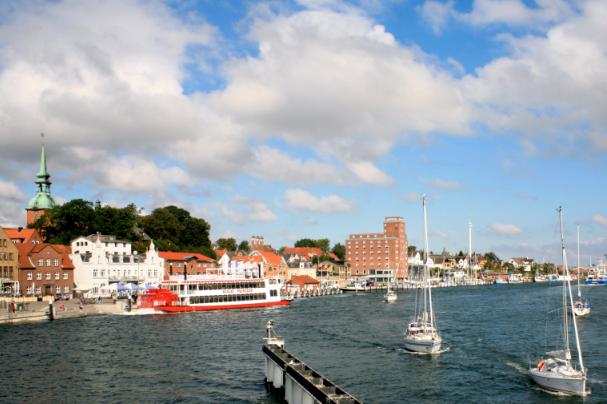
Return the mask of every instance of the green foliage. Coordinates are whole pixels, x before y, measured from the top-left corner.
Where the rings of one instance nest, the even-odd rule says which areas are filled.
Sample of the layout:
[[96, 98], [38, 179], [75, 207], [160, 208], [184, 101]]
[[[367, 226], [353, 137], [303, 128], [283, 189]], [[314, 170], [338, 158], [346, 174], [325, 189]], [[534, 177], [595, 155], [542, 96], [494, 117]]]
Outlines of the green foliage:
[[133, 203], [123, 208], [117, 208], [109, 206], [102, 206], [100, 202], [93, 203], [80, 199], [75, 199], [49, 210], [31, 226], [37, 229], [49, 243], [69, 244], [75, 238], [97, 233], [114, 236], [134, 243], [133, 248], [138, 251], [145, 251], [150, 243], [142, 241], [141, 236], [143, 232], [150, 236], [160, 250], [169, 251], [185, 251], [198, 252], [215, 259], [215, 254], [211, 247], [209, 236], [210, 226], [204, 219], [192, 217], [188, 211], [174, 206], [155, 209], [150, 215], [142, 217], [138, 216], [137, 208]]
[[414, 256], [416, 254], [417, 250], [416, 246], [412, 245], [409, 245], [408, 248], [408, 256]]
[[345, 246], [340, 243], [336, 243], [333, 248], [332, 251], [341, 261], [343, 261], [345, 257]]
[[250, 252], [250, 248], [249, 243], [247, 240], [243, 240], [240, 244], [239, 243], [238, 250], [246, 252]]
[[304, 238], [304, 239], [297, 240], [294, 245], [296, 247], [316, 247], [316, 244], [314, 240], [308, 238]]
[[188, 211], [174, 206], [169, 206], [155, 209], [151, 214], [140, 219], [140, 225], [143, 229], [154, 241], [160, 250], [169, 251], [183, 251], [200, 252], [206, 255], [215, 256], [211, 246], [209, 235], [210, 225], [203, 219], [192, 217]]
[[218, 249], [226, 249], [231, 252], [232, 252], [236, 251], [237, 247], [236, 240], [233, 238], [221, 238], [216, 241], [216, 245]]
[[330, 248], [330, 243], [329, 239], [322, 239], [314, 240], [307, 238], [297, 240], [294, 245], [296, 247], [308, 247], [319, 248], [323, 250], [324, 253], [329, 252]]
[[56, 206], [48, 211], [31, 226], [35, 228], [45, 237], [46, 241], [51, 243], [68, 244], [75, 238], [91, 234], [95, 231], [94, 224], [95, 211], [91, 202], [80, 199], [75, 199], [64, 204]]

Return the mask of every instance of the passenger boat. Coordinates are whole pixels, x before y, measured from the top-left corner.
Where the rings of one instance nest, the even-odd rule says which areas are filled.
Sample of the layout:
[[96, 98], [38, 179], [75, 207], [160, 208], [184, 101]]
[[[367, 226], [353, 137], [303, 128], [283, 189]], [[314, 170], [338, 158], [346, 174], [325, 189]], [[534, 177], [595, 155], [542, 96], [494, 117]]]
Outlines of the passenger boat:
[[193, 275], [186, 278], [179, 276], [174, 276], [160, 283], [160, 288], [146, 292], [141, 297], [140, 301], [142, 305], [137, 308], [152, 307], [156, 310], [167, 313], [251, 308], [288, 305], [292, 301], [283, 296], [284, 283], [280, 278], [252, 278], [241, 275]]

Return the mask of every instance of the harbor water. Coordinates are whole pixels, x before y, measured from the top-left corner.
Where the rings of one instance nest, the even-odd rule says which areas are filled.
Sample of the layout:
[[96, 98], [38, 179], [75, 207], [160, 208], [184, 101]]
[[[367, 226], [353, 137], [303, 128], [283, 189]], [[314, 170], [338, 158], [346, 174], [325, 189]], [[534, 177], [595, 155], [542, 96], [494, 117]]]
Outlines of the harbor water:
[[[529, 363], [554, 346], [559, 319], [552, 310], [560, 306], [562, 292], [560, 284], [499, 285], [434, 289], [433, 294], [438, 324], [448, 350], [437, 357], [408, 354], [403, 348], [404, 328], [414, 310], [415, 290], [399, 291], [399, 301], [389, 304], [383, 303], [383, 293], [349, 294], [296, 300], [290, 307], [145, 316], [102, 316], [0, 328], [0, 355], [2, 362], [1, 402], [146, 402], [275, 403], [264, 387], [264, 360], [261, 348], [267, 319], [275, 320], [275, 330], [284, 337], [288, 350], [353, 395], [368, 403], [427, 402], [499, 402], [582, 402], [580, 398], [558, 397], [542, 391], [526, 376]], [[607, 402], [607, 356], [604, 333], [607, 328], [607, 287], [582, 287], [594, 307], [590, 317], [579, 320], [585, 363], [589, 371], [589, 387], [592, 393], [584, 402]]]

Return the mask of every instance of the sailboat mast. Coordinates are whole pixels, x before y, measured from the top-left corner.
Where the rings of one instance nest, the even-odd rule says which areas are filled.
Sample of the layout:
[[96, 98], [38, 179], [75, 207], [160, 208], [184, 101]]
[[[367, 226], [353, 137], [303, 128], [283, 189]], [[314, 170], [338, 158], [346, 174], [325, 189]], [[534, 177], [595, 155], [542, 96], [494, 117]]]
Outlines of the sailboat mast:
[[468, 223], [468, 266], [469, 276], [472, 276], [472, 224], [470, 220]]
[[581, 297], [580, 280], [580, 227], [581, 226], [577, 225], [577, 281], [578, 297]]
[[[426, 288], [427, 292], [427, 297], [430, 315], [430, 324], [433, 328], [434, 324], [434, 319], [432, 303], [430, 281], [430, 272], [428, 264], [429, 253], [428, 230], [427, 219], [426, 196], [424, 195], [422, 199], [423, 203], [424, 234], [424, 247], [426, 256], [425, 257]], [[424, 309], [426, 310], [426, 302], [425, 300], [425, 305]], [[426, 299], [426, 292], [424, 295]]]
[[[584, 367], [580, 340], [579, 335], [576, 317], [574, 311], [574, 304], [569, 271], [567, 261], [566, 251], [564, 241], [563, 221], [562, 216], [562, 209], [563, 208], [559, 207], [560, 228], [561, 232], [561, 247], [562, 251], [563, 261], [565, 276], [565, 282], [567, 283], [567, 287], [568, 295], [571, 307], [572, 323], [573, 321], [576, 342], [576, 346], [578, 353], [578, 358], [580, 365], [581, 371], [585, 373], [585, 367]], [[569, 351], [568, 340], [568, 329], [565, 329], [565, 334], [567, 337], [567, 351]], [[564, 309], [565, 313], [565, 318], [567, 317], [566, 312], [568, 311]]]

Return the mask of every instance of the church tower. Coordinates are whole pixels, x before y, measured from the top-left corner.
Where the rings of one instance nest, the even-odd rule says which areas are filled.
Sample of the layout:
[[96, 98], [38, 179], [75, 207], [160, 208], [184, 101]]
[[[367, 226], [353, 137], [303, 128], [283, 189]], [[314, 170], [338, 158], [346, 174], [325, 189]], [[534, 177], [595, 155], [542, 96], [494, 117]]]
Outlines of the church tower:
[[37, 188], [37, 193], [29, 202], [26, 209], [27, 213], [27, 225], [34, 223], [38, 218], [44, 215], [45, 211], [52, 208], [56, 205], [51, 195], [50, 186], [51, 186], [50, 177], [47, 171], [45, 148], [44, 142], [43, 141], [41, 147], [40, 166], [39, 171], [36, 177], [35, 183]]

